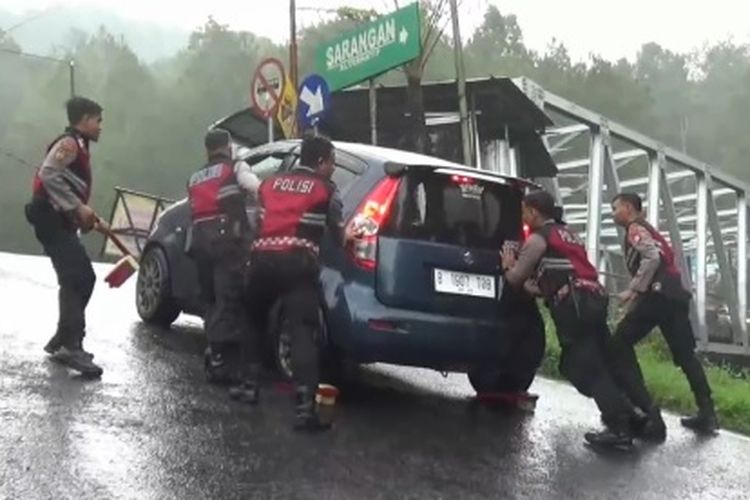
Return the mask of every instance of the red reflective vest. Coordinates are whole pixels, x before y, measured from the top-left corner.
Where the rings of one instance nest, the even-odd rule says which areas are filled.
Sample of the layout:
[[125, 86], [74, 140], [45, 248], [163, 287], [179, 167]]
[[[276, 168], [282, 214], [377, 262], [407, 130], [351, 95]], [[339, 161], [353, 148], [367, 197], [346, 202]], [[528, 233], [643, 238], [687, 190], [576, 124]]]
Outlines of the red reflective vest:
[[[74, 129], [67, 129], [64, 134], [57, 137], [47, 148], [47, 155], [58, 142], [67, 137], [71, 137], [76, 141], [77, 147], [77, 155], [73, 162], [67, 168], [69, 171], [83, 182], [86, 188], [82, 189], [72, 183], [69, 183], [71, 190], [80, 200], [83, 204], [88, 204], [90, 198], [92, 186], [92, 175], [90, 159], [90, 154], [88, 150], [89, 145], [89, 141]], [[40, 175], [41, 168], [38, 168], [34, 176], [32, 186], [33, 198], [47, 200], [48, 196]]]
[[667, 295], [679, 298], [689, 298], [691, 294], [682, 286], [681, 273], [676, 263], [674, 253], [670, 245], [662, 235], [646, 220], [641, 219], [633, 222], [627, 226], [624, 245], [626, 265], [631, 275], [635, 276], [641, 265], [641, 255], [631, 243], [627, 235], [631, 224], [637, 224], [646, 229], [657, 245], [660, 256], [660, 264], [649, 287], [654, 291], [661, 292]]
[[258, 236], [252, 247], [256, 251], [288, 251], [301, 248], [306, 249], [317, 255], [327, 222], [328, 210], [335, 188], [334, 184], [305, 167], [298, 167], [288, 173], [274, 175], [263, 181], [259, 189], [259, 200], [262, 219]]
[[216, 219], [222, 216], [241, 221], [244, 216], [244, 196], [236, 178], [234, 170], [234, 165], [228, 158], [218, 162], [207, 165], [192, 175], [189, 180], [187, 188], [192, 220], [195, 223]]
[[534, 231], [545, 239], [547, 246], [546, 251], [539, 263], [537, 270], [537, 281], [543, 296], [549, 298], [553, 296], [564, 286], [569, 284], [597, 290], [601, 288], [598, 282], [598, 271], [589, 261], [585, 246], [582, 240], [565, 225], [554, 222], [548, 222], [541, 228]]

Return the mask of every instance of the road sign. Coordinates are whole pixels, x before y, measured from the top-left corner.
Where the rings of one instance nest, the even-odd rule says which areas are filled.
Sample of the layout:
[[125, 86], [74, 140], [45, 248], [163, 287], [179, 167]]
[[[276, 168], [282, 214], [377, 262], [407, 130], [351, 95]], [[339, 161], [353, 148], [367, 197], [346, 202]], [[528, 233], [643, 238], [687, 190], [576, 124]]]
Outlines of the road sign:
[[322, 116], [326, 113], [330, 106], [330, 93], [328, 85], [325, 79], [316, 74], [311, 74], [305, 78], [300, 87], [299, 96], [298, 114], [300, 123], [308, 127], [315, 126]]
[[268, 58], [261, 62], [254, 75], [251, 86], [251, 97], [253, 106], [260, 115], [264, 118], [269, 119], [275, 115], [279, 107], [282, 98], [283, 86], [286, 78], [283, 65], [278, 59]]
[[381, 17], [319, 47], [316, 53], [316, 71], [325, 78], [332, 92], [370, 78], [409, 61], [419, 56], [421, 49], [420, 27], [421, 23], [418, 2]]
[[296, 118], [298, 99], [296, 90], [290, 80], [286, 78], [277, 113], [277, 119], [286, 138], [292, 138], [296, 136]]

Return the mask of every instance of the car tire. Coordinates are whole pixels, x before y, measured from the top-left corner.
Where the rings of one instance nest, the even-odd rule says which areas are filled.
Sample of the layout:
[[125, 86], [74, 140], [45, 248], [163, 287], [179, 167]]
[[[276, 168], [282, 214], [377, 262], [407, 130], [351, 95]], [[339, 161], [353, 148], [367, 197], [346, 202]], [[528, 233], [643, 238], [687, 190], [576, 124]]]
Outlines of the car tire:
[[478, 394], [497, 393], [523, 393], [529, 388], [534, 379], [536, 372], [510, 372], [497, 368], [481, 367], [473, 369], [468, 372], [468, 377], [471, 384], [474, 389]]
[[527, 391], [534, 379], [543, 357], [545, 349], [545, 339], [544, 322], [536, 306], [525, 317], [515, 322], [518, 326], [514, 329], [512, 353], [511, 358], [488, 365], [482, 365], [469, 370], [468, 377], [473, 388], [478, 394], [487, 393], [522, 393]]
[[[293, 380], [293, 373], [291, 361], [291, 337], [288, 328], [284, 326], [282, 306], [277, 302], [272, 308], [269, 323], [270, 341], [266, 347], [266, 356], [267, 364], [277, 371], [283, 380], [289, 381]], [[325, 318], [322, 309], [319, 309], [321, 343], [320, 360], [320, 382], [334, 385], [340, 388], [351, 378], [352, 366], [345, 358], [340, 350], [330, 343], [330, 339], [327, 333]]]
[[163, 250], [157, 246], [150, 246], [142, 256], [138, 273], [136, 288], [136, 305], [139, 316], [147, 323], [167, 327], [171, 325], [181, 312], [171, 295], [169, 268], [166, 256]]
[[267, 334], [262, 336], [260, 340], [262, 347], [263, 354], [262, 358], [266, 367], [276, 371], [281, 378], [286, 381], [292, 380], [293, 375], [291, 367], [291, 338], [288, 331], [284, 324], [282, 305], [281, 301], [276, 301], [272, 306], [269, 315], [266, 330]]

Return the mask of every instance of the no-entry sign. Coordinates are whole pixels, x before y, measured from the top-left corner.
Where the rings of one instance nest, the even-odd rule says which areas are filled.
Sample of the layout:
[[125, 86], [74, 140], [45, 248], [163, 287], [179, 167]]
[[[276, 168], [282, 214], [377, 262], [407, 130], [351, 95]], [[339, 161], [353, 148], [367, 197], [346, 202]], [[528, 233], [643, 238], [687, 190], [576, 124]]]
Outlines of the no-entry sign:
[[251, 97], [253, 106], [260, 115], [264, 118], [269, 119], [275, 115], [281, 102], [283, 89], [286, 79], [283, 64], [277, 59], [273, 58], [269, 58], [262, 61], [256, 70], [252, 80], [251, 89]]

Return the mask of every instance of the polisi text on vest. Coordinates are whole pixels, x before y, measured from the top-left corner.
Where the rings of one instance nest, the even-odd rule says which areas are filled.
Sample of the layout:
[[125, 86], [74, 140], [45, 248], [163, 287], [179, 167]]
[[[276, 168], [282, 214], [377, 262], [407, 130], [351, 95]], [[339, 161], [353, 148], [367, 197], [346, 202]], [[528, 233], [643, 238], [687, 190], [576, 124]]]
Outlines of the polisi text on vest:
[[312, 191], [314, 186], [314, 182], [310, 180], [306, 180], [285, 178], [279, 178], [274, 180], [273, 186], [273, 190], [291, 193], [306, 194], [310, 194]]

